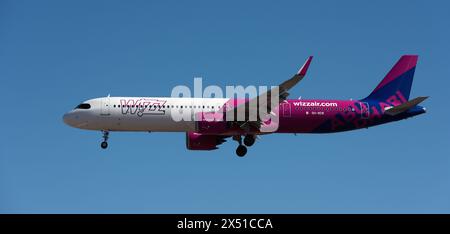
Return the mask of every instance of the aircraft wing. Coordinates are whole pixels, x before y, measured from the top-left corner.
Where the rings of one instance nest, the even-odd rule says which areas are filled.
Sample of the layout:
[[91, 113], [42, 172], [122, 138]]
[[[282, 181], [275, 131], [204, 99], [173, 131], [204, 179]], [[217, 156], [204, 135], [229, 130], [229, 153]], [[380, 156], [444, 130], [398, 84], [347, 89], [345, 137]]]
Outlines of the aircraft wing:
[[294, 76], [288, 80], [279, 85], [279, 89], [280, 99], [284, 99], [282, 101], [286, 100], [286, 98], [289, 94], [287, 91], [291, 89], [293, 87], [300, 81], [304, 78], [306, 74], [311, 62], [313, 58], [313, 56], [309, 56], [307, 60], [306, 60], [304, 64]]
[[[267, 106], [267, 113], [272, 113], [272, 107], [277, 106], [282, 102], [286, 100], [289, 95], [288, 91], [304, 78], [306, 74], [312, 60], [314, 56], [310, 56], [296, 74], [293, 75], [290, 79], [283, 82], [278, 87], [279, 102], [271, 104], [271, 97], [272, 93], [276, 93], [275, 89], [272, 89], [265, 93], [261, 94], [257, 97], [253, 98], [242, 104], [236, 106], [232, 109], [226, 111], [226, 116], [230, 115], [234, 115], [234, 120], [238, 122], [237, 113], [245, 113], [245, 117], [246, 121], [243, 121], [240, 125], [242, 129], [247, 130], [251, 126], [255, 127], [259, 129], [261, 125], [261, 121], [258, 115], [258, 107], [260, 102], [265, 102], [260, 105]], [[268, 99], [264, 100], [265, 96]], [[252, 120], [254, 121], [247, 121]]]

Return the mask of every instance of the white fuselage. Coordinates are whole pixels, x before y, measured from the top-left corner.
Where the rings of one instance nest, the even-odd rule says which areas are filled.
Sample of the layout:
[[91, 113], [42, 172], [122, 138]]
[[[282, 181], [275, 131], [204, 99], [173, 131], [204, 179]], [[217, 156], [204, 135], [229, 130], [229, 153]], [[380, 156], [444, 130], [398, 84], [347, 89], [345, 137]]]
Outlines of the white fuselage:
[[[194, 115], [207, 112], [216, 112], [222, 108], [229, 99], [221, 98], [185, 98], [151, 97], [106, 97], [87, 100], [63, 116], [64, 122], [71, 126], [82, 129], [95, 130], [120, 131], [149, 131], [172, 132], [180, 132], [195, 131], [195, 126]], [[192, 118], [185, 119], [178, 121], [174, 119], [172, 113], [176, 111], [190, 114]]]

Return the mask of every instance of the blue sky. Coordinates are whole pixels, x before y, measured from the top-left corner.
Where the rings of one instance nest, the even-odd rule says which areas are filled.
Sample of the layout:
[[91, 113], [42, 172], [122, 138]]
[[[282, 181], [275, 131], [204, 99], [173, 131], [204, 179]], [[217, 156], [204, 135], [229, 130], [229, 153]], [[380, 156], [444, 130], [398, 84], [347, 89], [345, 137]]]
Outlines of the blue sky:
[[[0, 158], [0, 213], [301, 213], [448, 213], [450, 209], [450, 134], [448, 100], [449, 77], [450, 4], [445, 1], [286, 1], [282, 2], [264, 1], [33, 1], [0, 1], [0, 93], [3, 101]], [[184, 133], [112, 133], [108, 150], [100, 150], [101, 133], [74, 129], [62, 124], [62, 114], [84, 100], [109, 94], [116, 96], [168, 96], [175, 85], [193, 85], [193, 76], [203, 76], [205, 85], [275, 85], [290, 77], [310, 54], [315, 56], [308, 75], [291, 93], [291, 98], [365, 98], [402, 54], [420, 54], [411, 96], [431, 95], [425, 103], [429, 113], [414, 118], [365, 130], [325, 135], [272, 135], [261, 137], [245, 158], [235, 157], [236, 142], [227, 142], [216, 151], [198, 152], [186, 150]]]

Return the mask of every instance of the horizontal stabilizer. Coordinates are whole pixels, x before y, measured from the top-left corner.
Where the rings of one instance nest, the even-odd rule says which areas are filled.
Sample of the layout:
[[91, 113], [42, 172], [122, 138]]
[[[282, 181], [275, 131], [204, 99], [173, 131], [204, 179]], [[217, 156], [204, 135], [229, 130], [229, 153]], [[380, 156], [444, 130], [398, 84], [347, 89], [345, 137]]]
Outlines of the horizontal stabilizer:
[[404, 112], [417, 105], [424, 101], [424, 100], [428, 98], [429, 97], [417, 97], [400, 105], [393, 107], [389, 109], [385, 110], [385, 114], [387, 114], [393, 116], [397, 115]]

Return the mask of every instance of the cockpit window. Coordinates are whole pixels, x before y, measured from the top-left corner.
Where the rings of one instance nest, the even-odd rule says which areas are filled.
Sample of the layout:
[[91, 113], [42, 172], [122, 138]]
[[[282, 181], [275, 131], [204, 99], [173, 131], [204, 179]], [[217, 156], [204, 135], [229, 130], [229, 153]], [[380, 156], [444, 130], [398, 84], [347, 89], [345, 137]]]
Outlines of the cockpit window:
[[87, 103], [83, 103], [81, 104], [80, 104], [76, 107], [74, 108], [77, 109], [90, 109], [91, 107], [91, 105]]

